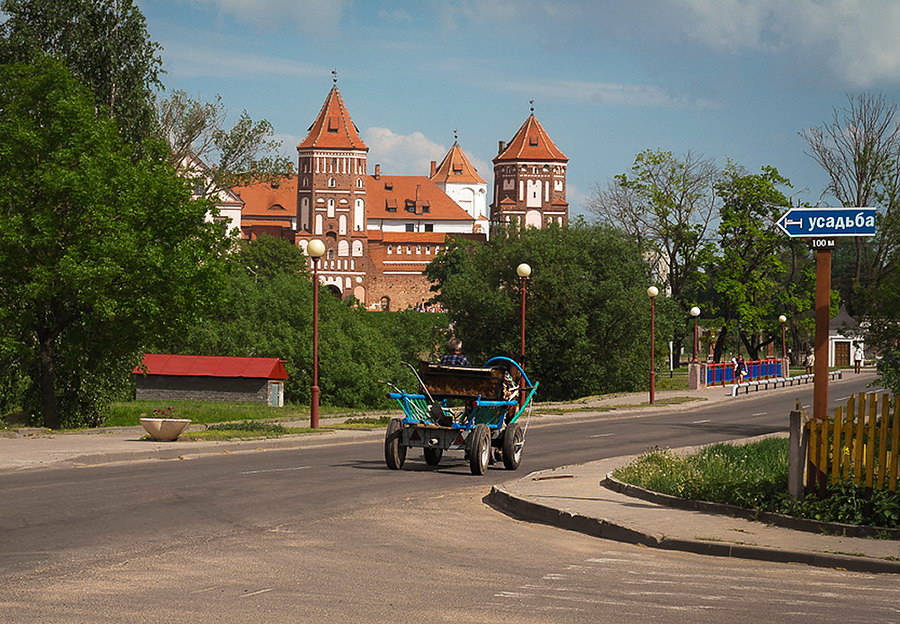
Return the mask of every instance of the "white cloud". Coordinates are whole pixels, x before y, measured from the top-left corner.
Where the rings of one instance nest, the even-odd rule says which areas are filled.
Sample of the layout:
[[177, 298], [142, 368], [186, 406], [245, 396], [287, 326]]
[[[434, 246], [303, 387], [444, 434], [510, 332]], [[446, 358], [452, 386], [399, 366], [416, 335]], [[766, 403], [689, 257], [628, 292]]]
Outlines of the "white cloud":
[[288, 77], [325, 76], [329, 74], [330, 69], [308, 63], [255, 54], [230, 51], [222, 49], [209, 48], [177, 42], [163, 43], [163, 54], [166, 70], [174, 75], [184, 77], [209, 77], [248, 78], [269, 75]]
[[193, 1], [217, 6], [221, 12], [231, 15], [238, 21], [266, 28], [280, 28], [286, 23], [291, 23], [307, 33], [325, 35], [336, 32], [347, 2], [346, 0], [195, 0]]
[[649, 85], [624, 84], [557, 80], [551, 80], [540, 82], [506, 82], [498, 85], [501, 89], [557, 99], [584, 101], [599, 105], [652, 107], [657, 108], [715, 108], [714, 104], [708, 100], [679, 97], [671, 95], [661, 88]]
[[821, 66], [849, 85], [856, 87], [869, 87], [881, 81], [896, 82], [900, 79], [900, 39], [896, 36], [900, 26], [900, 3], [892, 0], [755, 0], [665, 0], [681, 9], [679, 27], [683, 35], [712, 48], [735, 53], [745, 50], [764, 52], [807, 68]]
[[372, 127], [365, 130], [363, 137], [370, 149], [368, 159], [370, 170], [374, 170], [374, 164], [381, 164], [383, 174], [394, 175], [428, 175], [430, 171], [430, 161], [435, 160], [440, 161], [449, 149], [431, 140], [419, 131], [406, 135], [398, 134], [387, 128]]

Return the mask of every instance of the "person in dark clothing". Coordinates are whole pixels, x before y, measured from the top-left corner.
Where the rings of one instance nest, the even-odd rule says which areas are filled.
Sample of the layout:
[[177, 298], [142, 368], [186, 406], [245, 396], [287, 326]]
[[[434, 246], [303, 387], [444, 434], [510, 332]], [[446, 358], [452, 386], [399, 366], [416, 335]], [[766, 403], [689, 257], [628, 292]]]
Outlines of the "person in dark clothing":
[[462, 342], [456, 338], [451, 338], [448, 342], [448, 353], [441, 358], [440, 364], [444, 366], [470, 367], [471, 365], [466, 357], [461, 353], [462, 347]]

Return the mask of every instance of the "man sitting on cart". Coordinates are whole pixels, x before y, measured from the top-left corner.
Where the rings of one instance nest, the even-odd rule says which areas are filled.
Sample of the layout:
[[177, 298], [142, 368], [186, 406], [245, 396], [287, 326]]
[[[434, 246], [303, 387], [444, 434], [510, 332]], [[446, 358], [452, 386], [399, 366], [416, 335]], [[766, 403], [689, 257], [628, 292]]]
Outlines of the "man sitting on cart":
[[448, 340], [448, 353], [443, 356], [440, 361], [440, 365], [444, 366], [461, 367], [470, 367], [471, 365], [466, 357], [461, 353], [462, 347], [462, 341], [455, 337]]

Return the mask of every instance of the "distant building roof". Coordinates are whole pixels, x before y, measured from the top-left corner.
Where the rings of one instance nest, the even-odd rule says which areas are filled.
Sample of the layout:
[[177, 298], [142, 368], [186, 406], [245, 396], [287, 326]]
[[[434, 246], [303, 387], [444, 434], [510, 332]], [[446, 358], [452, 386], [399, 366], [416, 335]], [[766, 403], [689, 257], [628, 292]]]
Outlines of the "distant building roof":
[[349, 114], [338, 89], [335, 85], [330, 91], [316, 119], [310, 127], [307, 137], [298, 145], [298, 149], [322, 148], [368, 150], [368, 148], [359, 135], [358, 131]]
[[424, 176], [405, 176], [369, 175], [366, 184], [367, 204], [366, 215], [368, 219], [425, 220], [456, 220], [473, 222], [474, 218], [463, 209], [438, 187], [432, 180]]
[[541, 161], [546, 160], [567, 162], [568, 158], [555, 145], [536, 117], [532, 113], [526, 120], [506, 147], [498, 156], [493, 159], [494, 163], [511, 160]]
[[855, 329], [859, 327], [858, 321], [849, 315], [844, 305], [841, 306], [838, 312], [834, 317], [830, 319], [829, 326], [829, 331], [838, 331], [842, 329]]
[[283, 363], [279, 358], [239, 357], [157, 354], [145, 354], [143, 366], [136, 366], [131, 373], [138, 374], [181, 376], [230, 377], [273, 379], [288, 379], [288, 375]]
[[457, 142], [454, 143], [450, 150], [438, 166], [430, 179], [436, 183], [486, 184], [486, 180], [479, 175], [476, 168], [471, 163]]
[[246, 186], [240, 186], [233, 189], [245, 203], [241, 214], [244, 219], [256, 217], [288, 218], [297, 216], [297, 175], [283, 178], [275, 183], [262, 182]]

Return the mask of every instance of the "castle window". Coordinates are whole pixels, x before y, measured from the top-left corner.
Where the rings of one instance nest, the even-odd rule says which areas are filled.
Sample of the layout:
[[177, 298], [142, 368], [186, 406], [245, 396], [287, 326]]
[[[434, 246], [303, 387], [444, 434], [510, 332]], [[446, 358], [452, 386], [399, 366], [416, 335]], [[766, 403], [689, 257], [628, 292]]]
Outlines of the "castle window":
[[359, 188], [362, 188], [363, 186], [363, 180], [360, 178], [358, 178], [356, 182], [356, 186]]
[[423, 214], [424, 213], [430, 213], [430, 206], [429, 202], [425, 201], [421, 204]]
[[462, 173], [462, 168], [460, 167], [458, 168], [454, 167], [453, 172], [454, 174], [461, 175]]
[[393, 183], [388, 181], [385, 181], [384, 186], [385, 190], [392, 191], [393, 189]]
[[339, 128], [339, 120], [337, 116], [329, 116], [328, 121], [328, 126], [327, 131], [333, 133], [337, 133]]
[[415, 209], [416, 205], [414, 200], [406, 200], [405, 203], [405, 209], [406, 211], [411, 213], [415, 213]]
[[336, 179], [332, 177], [328, 181], [328, 186], [333, 188], [334, 187], [336, 186]]
[[530, 136], [529, 139], [529, 145], [532, 146], [537, 146], [538, 144], [538, 140], [537, 136]]
[[434, 225], [430, 223], [426, 223], [428, 224], [424, 224], [424, 231], [427, 232], [433, 232], [434, 230]]
[[405, 231], [408, 232], [414, 232], [415, 230], [415, 224], [413, 223], [406, 223], [405, 226]]
[[393, 253], [393, 247], [390, 245], [388, 245], [387, 248], [387, 254], [390, 255]]

